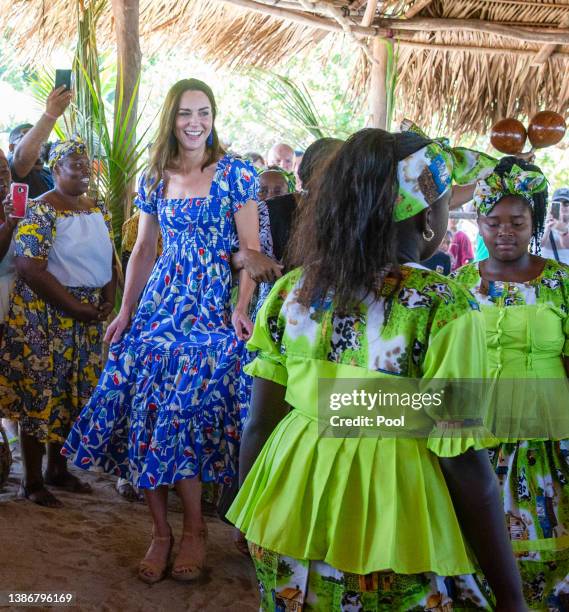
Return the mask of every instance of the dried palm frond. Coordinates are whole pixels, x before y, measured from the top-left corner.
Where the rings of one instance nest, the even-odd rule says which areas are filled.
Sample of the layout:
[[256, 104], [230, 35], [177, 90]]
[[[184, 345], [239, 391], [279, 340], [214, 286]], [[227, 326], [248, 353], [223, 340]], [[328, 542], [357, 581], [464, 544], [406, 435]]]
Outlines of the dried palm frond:
[[[554, 46], [540, 63], [533, 63], [542, 46], [480, 32], [448, 30], [438, 32], [395, 30], [397, 65], [395, 95], [397, 110], [422, 123], [433, 118], [438, 128], [459, 134], [486, 132], [497, 119], [510, 115], [525, 118], [539, 109], [549, 108], [569, 117], [569, 46]], [[142, 50], [146, 54], [173, 47], [197, 51], [214, 64], [235, 68], [254, 67], [273, 68], [291, 56], [306, 53], [327, 36], [336, 37], [344, 35], [244, 9], [220, 0], [140, 0]], [[419, 0], [378, 0], [376, 17], [404, 17], [415, 6], [423, 7], [416, 17], [482, 20], [516, 26], [558, 28], [569, 16], [569, 0], [439, 0], [418, 4]], [[76, 25], [66, 0], [0, 0], [0, 27], [26, 59], [43, 59], [58, 45], [75, 37]], [[365, 0], [320, 0], [307, 10], [307, 3], [296, 0], [280, 2], [256, 0], [261, 3], [290, 7], [302, 14], [329, 18], [325, 6], [340, 7], [346, 24], [359, 23], [367, 5]], [[111, 46], [114, 42], [110, 2], [106, 2], [98, 22], [99, 40]], [[364, 54], [352, 76], [351, 85], [360, 95], [369, 82], [369, 59]], [[361, 53], [346, 37], [346, 53]]]

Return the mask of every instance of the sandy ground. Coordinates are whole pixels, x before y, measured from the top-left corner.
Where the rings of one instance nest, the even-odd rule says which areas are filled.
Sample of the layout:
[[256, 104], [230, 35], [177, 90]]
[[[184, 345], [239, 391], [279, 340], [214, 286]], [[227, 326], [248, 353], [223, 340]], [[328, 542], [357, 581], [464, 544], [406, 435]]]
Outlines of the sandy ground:
[[[91, 483], [94, 489], [93, 495], [75, 495], [54, 491], [64, 504], [62, 509], [46, 509], [16, 497], [21, 467], [16, 463], [12, 469], [10, 480], [0, 494], [0, 593], [18, 591], [75, 592], [75, 605], [65, 610], [138, 611], [210, 611], [231, 610], [237, 612], [257, 611], [259, 604], [254, 570], [251, 562], [237, 551], [232, 544], [232, 528], [216, 518], [207, 517], [209, 532], [207, 568], [203, 578], [195, 584], [180, 584], [169, 578], [151, 587], [136, 579], [136, 568], [149, 543], [151, 529], [145, 504], [126, 502], [114, 492], [114, 478], [80, 471], [80, 476]], [[178, 539], [181, 533], [181, 509], [177, 497], [171, 492], [170, 515], [174, 536]]]

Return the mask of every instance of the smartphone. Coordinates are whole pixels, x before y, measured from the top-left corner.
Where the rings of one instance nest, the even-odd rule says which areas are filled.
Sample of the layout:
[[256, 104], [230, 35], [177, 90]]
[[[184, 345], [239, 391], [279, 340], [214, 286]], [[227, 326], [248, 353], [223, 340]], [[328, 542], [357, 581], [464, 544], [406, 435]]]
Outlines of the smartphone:
[[24, 218], [26, 215], [26, 211], [28, 196], [28, 192], [29, 188], [27, 184], [19, 183], [12, 183], [11, 188], [11, 196], [13, 207], [12, 216], [18, 218]]
[[558, 220], [559, 220], [560, 216], [560, 204], [561, 203], [553, 201], [551, 207], [550, 212], [552, 217]]
[[55, 89], [56, 89], [62, 86], [65, 86], [67, 90], [71, 90], [72, 86], [72, 70], [68, 69], [57, 69], [55, 73]]

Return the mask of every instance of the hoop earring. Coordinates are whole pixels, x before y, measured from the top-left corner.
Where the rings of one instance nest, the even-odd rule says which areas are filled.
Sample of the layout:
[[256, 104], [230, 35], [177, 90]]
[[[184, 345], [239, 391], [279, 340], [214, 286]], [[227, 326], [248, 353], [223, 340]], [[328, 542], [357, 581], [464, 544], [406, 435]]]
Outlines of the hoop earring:
[[212, 147], [213, 145], [213, 130], [212, 130], [209, 135], [206, 141], [207, 146]]
[[435, 234], [431, 227], [428, 226], [427, 229], [422, 232], [422, 235], [425, 241], [429, 242], [434, 238]]

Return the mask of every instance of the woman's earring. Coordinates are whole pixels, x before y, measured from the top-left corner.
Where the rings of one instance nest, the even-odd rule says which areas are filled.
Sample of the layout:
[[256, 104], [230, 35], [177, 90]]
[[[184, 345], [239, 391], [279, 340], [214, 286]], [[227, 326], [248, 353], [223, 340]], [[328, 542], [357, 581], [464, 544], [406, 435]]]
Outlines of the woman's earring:
[[427, 226], [427, 229], [423, 231], [422, 235], [425, 241], [429, 242], [434, 238], [435, 234], [431, 227]]
[[211, 131], [206, 141], [207, 146], [211, 147], [212, 145], [213, 147], [213, 131]]

